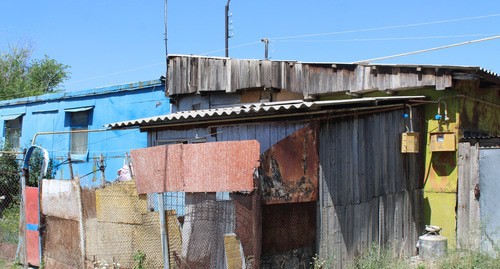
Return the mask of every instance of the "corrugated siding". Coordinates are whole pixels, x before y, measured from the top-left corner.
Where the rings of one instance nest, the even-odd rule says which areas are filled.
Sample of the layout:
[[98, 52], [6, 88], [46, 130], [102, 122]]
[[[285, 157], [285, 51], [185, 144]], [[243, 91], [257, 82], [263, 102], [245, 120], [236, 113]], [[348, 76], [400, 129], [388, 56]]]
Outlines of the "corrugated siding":
[[148, 133], [150, 146], [162, 144], [161, 142], [186, 139], [189, 140], [197, 137], [206, 137], [208, 142], [225, 141], [257, 140], [260, 144], [260, 152], [261, 154], [270, 148], [275, 143], [291, 134], [305, 125], [301, 122], [276, 122], [274, 123], [262, 123], [238, 125], [227, 126], [223, 126], [212, 128], [212, 134], [208, 128], [199, 128], [187, 130], [167, 130], [152, 132]]
[[[319, 252], [322, 257], [335, 257], [336, 268], [342, 268], [371, 243], [386, 245], [392, 243], [396, 250], [402, 250], [404, 254], [414, 254], [415, 246], [420, 229], [419, 216], [421, 212], [422, 192], [419, 188], [418, 181], [422, 172], [421, 154], [404, 154], [400, 152], [401, 134], [405, 129], [401, 111], [393, 111], [340, 121], [324, 121], [319, 130], [320, 167], [320, 183]], [[420, 129], [417, 119], [414, 123], [415, 131]]]
[[433, 86], [439, 90], [452, 86], [452, 75], [444, 69], [432, 68], [425, 68], [394, 66], [368, 66], [353, 64], [302, 63], [290, 61], [270, 61], [221, 58], [207, 58], [195, 56], [170, 56], [168, 72], [168, 94], [173, 95], [177, 94], [198, 93], [204, 91], [217, 91], [234, 92], [239, 89], [257, 88], [262, 87], [284, 89], [304, 95], [341, 92], [347, 91], [352, 92], [382, 90], [397, 90], [420, 87]]

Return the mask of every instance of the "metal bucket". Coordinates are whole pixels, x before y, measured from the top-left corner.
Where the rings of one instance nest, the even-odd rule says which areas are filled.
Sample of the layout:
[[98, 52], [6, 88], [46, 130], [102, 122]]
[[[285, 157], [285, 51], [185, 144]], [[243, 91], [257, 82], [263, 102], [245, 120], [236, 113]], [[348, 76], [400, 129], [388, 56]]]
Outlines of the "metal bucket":
[[422, 260], [427, 261], [433, 261], [443, 256], [447, 253], [447, 238], [438, 234], [426, 234], [419, 237], [418, 247], [419, 251], [419, 256]]

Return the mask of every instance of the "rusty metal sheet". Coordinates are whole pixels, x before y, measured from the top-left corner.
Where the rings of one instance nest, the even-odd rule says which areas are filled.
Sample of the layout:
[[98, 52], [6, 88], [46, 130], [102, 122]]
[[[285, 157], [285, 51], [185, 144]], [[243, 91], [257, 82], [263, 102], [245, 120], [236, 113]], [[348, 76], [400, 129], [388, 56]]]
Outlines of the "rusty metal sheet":
[[316, 127], [308, 126], [299, 130], [272, 146], [269, 150], [265, 152], [261, 158], [261, 164], [259, 172], [263, 203], [269, 204], [317, 201], [318, 192], [318, 184], [319, 162], [317, 147]]
[[138, 194], [175, 191], [190, 192], [227, 192], [254, 191], [253, 180], [254, 170], [258, 167], [260, 146], [256, 140], [247, 140], [245, 141], [215, 142], [196, 144], [179, 144], [153, 147], [144, 149], [132, 150], [131, 155], [133, 162], [135, 180]]

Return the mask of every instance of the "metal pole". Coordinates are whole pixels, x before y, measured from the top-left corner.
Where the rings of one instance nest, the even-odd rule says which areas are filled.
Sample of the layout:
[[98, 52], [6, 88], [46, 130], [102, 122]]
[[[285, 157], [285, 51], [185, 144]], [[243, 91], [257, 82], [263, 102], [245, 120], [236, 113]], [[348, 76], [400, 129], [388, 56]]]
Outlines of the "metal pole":
[[22, 234], [22, 260], [23, 268], [28, 268], [27, 259], [27, 252], [26, 237], [27, 239], [26, 232], [26, 181], [26, 177], [29, 173], [28, 169], [22, 169], [21, 184], [21, 189], [22, 187], [21, 196], [21, 225], [20, 230]]
[[80, 248], [81, 252], [81, 257], [82, 267], [86, 268], [86, 263], [85, 265], [86, 257], [86, 239], [84, 223], [83, 210], [82, 192], [80, 184], [80, 178], [76, 177], [74, 183], [77, 189], [77, 200], [79, 201], [78, 205], [79, 221]]
[[268, 60], [268, 49], [269, 39], [267, 38], [263, 38], [262, 40], [261, 38], [261, 43], [262, 41], [265, 45], [265, 60]]
[[226, 5], [225, 8], [225, 57], [229, 57], [228, 49], [229, 31], [229, 8], [230, 0], [228, 0]]
[[72, 180], [74, 177], [73, 169], [72, 164], [71, 155], [72, 154], [68, 153], [68, 162], [70, 173], [70, 179]]
[[169, 250], [167, 240], [168, 237], [166, 223], [166, 218], [164, 206], [164, 193], [158, 193], [158, 207], [160, 222], [160, 227], [162, 246], [163, 257], [164, 265], [164, 269], [169, 269]]

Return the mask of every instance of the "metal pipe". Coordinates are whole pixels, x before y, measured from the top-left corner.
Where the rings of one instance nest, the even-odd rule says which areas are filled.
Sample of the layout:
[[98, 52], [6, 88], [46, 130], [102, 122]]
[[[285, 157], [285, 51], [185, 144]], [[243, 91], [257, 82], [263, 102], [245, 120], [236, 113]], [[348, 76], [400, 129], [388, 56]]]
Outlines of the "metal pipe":
[[83, 212], [83, 208], [82, 193], [80, 185], [80, 180], [78, 177], [75, 179], [76, 185], [75, 183], [77, 190], [77, 198], [79, 202], [78, 204], [79, 216], [80, 241], [82, 267], [86, 267], [85, 264], [86, 246], [86, 242], [85, 238], [86, 238], [83, 220], [84, 219]]
[[75, 133], [85, 133], [98, 132], [111, 131], [115, 131], [117, 130], [107, 129], [96, 129], [94, 130], [80, 130], [66, 131], [62, 131], [44, 132], [39, 132], [35, 133], [34, 137], [33, 137], [31, 145], [35, 147], [36, 139], [39, 135], [62, 134]]
[[158, 208], [160, 220], [160, 228], [162, 245], [162, 249], [164, 265], [164, 269], [169, 269], [169, 250], [167, 240], [168, 236], [167, 233], [165, 213], [164, 204], [164, 193], [158, 193]]
[[412, 106], [408, 105], [410, 104], [405, 104], [409, 109], [409, 114], [410, 128], [410, 132], [413, 132], [413, 125], [412, 118], [413, 120], [412, 113]]

